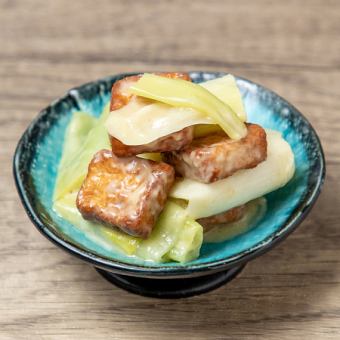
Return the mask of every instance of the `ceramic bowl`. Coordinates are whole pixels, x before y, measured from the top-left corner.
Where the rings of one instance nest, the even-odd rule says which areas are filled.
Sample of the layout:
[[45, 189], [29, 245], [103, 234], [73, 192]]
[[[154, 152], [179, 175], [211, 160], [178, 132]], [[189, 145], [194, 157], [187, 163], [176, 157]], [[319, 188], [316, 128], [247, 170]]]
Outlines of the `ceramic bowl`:
[[[56, 215], [52, 208], [52, 197], [58, 165], [62, 151], [64, 134], [73, 111], [81, 110], [97, 116], [109, 100], [111, 87], [114, 82], [130, 74], [120, 74], [95, 81], [70, 90], [65, 96], [57, 100], [40, 112], [24, 133], [18, 144], [14, 157], [13, 170], [18, 192], [28, 215], [40, 232], [58, 246], [92, 265], [106, 278], [117, 285], [130, 291], [148, 296], [169, 297], [181, 297], [202, 293], [217, 287], [231, 279], [242, 269], [247, 262], [272, 248], [282, 240], [299, 225], [306, 216], [319, 194], [325, 175], [325, 165], [323, 151], [318, 137], [312, 126], [300, 112], [280, 96], [262, 86], [245, 79], [237, 78], [237, 82], [242, 94], [249, 120], [265, 127], [281, 131], [294, 152], [296, 165], [295, 175], [286, 186], [267, 195], [268, 207], [267, 212], [254, 228], [245, 233], [227, 241], [215, 244], [203, 244], [199, 258], [189, 263], [183, 264], [175, 263], [153, 264], [130, 258], [112, 250], [104, 249], [76, 227]], [[225, 73], [207, 72], [189, 72], [194, 82], [200, 82], [222, 76]]]

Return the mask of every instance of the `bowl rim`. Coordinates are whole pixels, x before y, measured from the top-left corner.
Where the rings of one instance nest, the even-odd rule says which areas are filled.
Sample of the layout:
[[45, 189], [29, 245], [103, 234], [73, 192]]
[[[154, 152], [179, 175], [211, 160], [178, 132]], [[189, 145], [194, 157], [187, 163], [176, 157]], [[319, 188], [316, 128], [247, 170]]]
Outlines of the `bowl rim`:
[[[279, 229], [270, 235], [264, 240], [249, 248], [233, 256], [216, 260], [195, 264], [179, 264], [171, 266], [161, 266], [163, 265], [152, 266], [137, 264], [132, 264], [117, 260], [109, 259], [93, 253], [61, 238], [46, 225], [35, 210], [33, 203], [29, 197], [20, 174], [21, 157], [24, 151], [25, 142], [29, 139], [31, 132], [37, 123], [48, 116], [48, 109], [57, 103], [63, 101], [75, 91], [80, 91], [83, 87], [91, 86], [109, 81], [116, 81], [126, 76], [139, 74], [135, 72], [122, 73], [102, 78], [79, 86], [71, 89], [63, 96], [53, 102], [39, 113], [32, 121], [24, 132], [17, 145], [13, 159], [13, 174], [18, 193], [25, 210], [31, 221], [40, 232], [47, 238], [62, 249], [79, 258], [99, 268], [120, 274], [143, 277], [158, 278], [181, 278], [205, 275], [219, 271], [228, 269], [232, 267], [242, 265], [268, 251], [280, 242], [284, 240], [302, 222], [309, 212], [319, 196], [326, 174], [325, 157], [320, 140], [314, 128], [304, 115], [285, 99], [273, 91], [257, 83], [242, 77], [235, 76], [236, 79], [261, 88], [268, 92], [273, 94], [299, 115], [306, 125], [313, 136], [318, 147], [318, 158], [320, 169], [316, 180], [312, 188], [309, 189], [305, 196]], [[198, 74], [208, 74], [214, 77], [228, 74], [227, 72], [199, 71], [189, 71], [189, 75]]]

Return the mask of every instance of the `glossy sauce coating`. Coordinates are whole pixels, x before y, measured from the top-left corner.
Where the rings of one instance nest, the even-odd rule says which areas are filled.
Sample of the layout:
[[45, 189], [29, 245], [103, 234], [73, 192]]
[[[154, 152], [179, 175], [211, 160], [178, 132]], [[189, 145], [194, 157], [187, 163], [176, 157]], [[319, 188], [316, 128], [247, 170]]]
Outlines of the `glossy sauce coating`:
[[181, 150], [170, 152], [165, 155], [165, 160], [174, 166], [177, 173], [185, 177], [205, 183], [210, 183], [230, 176], [239, 170], [253, 168], [266, 159], [267, 155], [267, 148], [266, 133], [261, 126], [254, 124], [247, 124], [247, 135], [243, 138], [239, 140], [233, 140], [229, 138], [223, 133], [217, 133], [203, 137], [194, 139], [192, 143]]
[[165, 163], [161, 162], [155, 162], [136, 157], [118, 158], [108, 150], [101, 150], [95, 154], [89, 166], [88, 173], [78, 194], [77, 199], [77, 206], [82, 215], [85, 219], [94, 220], [112, 226], [119, 228], [131, 235], [138, 236], [145, 238], [150, 234], [157, 218], [164, 206], [167, 198], [167, 195], [174, 181], [174, 171], [172, 167]]

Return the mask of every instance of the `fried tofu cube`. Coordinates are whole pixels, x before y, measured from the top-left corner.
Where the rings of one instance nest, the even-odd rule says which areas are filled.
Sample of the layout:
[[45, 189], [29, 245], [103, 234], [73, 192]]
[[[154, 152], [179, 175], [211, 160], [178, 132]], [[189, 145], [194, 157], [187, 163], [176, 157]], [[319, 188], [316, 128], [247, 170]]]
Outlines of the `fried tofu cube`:
[[92, 220], [111, 226], [116, 227], [131, 235], [146, 238], [149, 236], [158, 217], [165, 205], [169, 191], [174, 181], [174, 169], [168, 164], [161, 162], [156, 162], [135, 157], [123, 158], [118, 158], [108, 150], [101, 150], [95, 154], [88, 168], [88, 173], [77, 196], [77, 208], [85, 219]]
[[[179, 150], [192, 142], [194, 130], [193, 127], [186, 127], [186, 128], [163, 137], [144, 145], [126, 145], [124, 144], [113, 136], [110, 136], [112, 151], [114, 154], [120, 157], [125, 157], [143, 153], [172, 151]], [[138, 81], [142, 75], [131, 76], [126, 77], [114, 83], [112, 88], [110, 110], [113, 111], [119, 109], [128, 104], [131, 99], [134, 95], [130, 94], [128, 90], [132, 84]], [[177, 73], [158, 73], [158, 75], [170, 78], [177, 78], [190, 81], [189, 75], [185, 73]]]
[[217, 225], [226, 224], [234, 222], [240, 220], [244, 215], [246, 211], [246, 205], [240, 205], [224, 212], [211, 216], [199, 219], [196, 221], [199, 223], [203, 226], [205, 232], [206, 231]]
[[185, 177], [205, 183], [210, 183], [230, 176], [239, 170], [253, 168], [266, 159], [267, 155], [267, 146], [266, 133], [261, 126], [254, 124], [247, 124], [248, 133], [245, 137], [239, 140], [233, 140], [223, 133], [209, 135], [201, 138], [194, 139], [192, 143], [181, 150], [164, 154], [166, 162], [173, 165], [177, 173]]

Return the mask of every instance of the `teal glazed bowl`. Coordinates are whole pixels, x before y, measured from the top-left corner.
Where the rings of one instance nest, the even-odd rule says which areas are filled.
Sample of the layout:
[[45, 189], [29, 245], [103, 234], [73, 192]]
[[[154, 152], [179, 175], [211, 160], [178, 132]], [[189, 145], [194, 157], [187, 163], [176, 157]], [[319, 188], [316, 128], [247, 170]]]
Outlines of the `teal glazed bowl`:
[[[156, 264], [136, 259], [132, 259], [116, 251], [102, 247], [81, 230], [59, 217], [52, 209], [52, 198], [57, 171], [62, 151], [64, 134], [73, 112], [81, 110], [97, 116], [109, 100], [111, 87], [114, 82], [130, 74], [120, 74], [95, 81], [70, 90], [65, 96], [55, 101], [38, 115], [25, 132], [19, 142], [14, 157], [13, 170], [18, 192], [26, 212], [39, 231], [58, 246], [92, 265], [109, 281], [131, 292], [148, 296], [169, 298], [196, 295], [218, 287], [236, 276], [247, 262], [269, 250], [281, 241], [301, 223], [308, 213], [319, 195], [325, 175], [325, 164], [323, 152], [318, 136], [312, 126], [300, 112], [280, 96], [262, 86], [245, 79], [236, 78], [243, 97], [249, 121], [258, 123], [267, 128], [278, 130], [291, 146], [295, 156], [296, 170], [294, 177], [286, 186], [267, 195], [268, 208], [266, 213], [251, 230], [230, 240], [216, 244], [203, 244], [199, 258], [186, 264], [174, 263]], [[226, 73], [206, 72], [189, 72], [193, 82], [200, 82], [222, 76]]]

